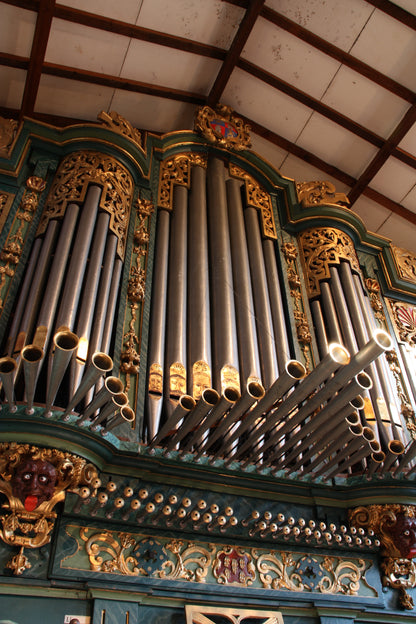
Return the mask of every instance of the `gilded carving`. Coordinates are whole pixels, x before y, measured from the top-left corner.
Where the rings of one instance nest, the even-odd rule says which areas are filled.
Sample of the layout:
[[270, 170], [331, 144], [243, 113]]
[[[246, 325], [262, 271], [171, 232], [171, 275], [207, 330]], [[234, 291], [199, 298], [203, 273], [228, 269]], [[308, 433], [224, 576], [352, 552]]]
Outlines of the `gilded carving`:
[[131, 259], [131, 264], [127, 292], [128, 303], [130, 314], [127, 332], [123, 336], [123, 348], [120, 355], [120, 372], [125, 375], [125, 391], [129, 393], [132, 376], [137, 378], [140, 368], [140, 352], [141, 312], [145, 294], [150, 220], [154, 207], [151, 201], [139, 198], [136, 204], [136, 225], [134, 233], [134, 244]]
[[6, 496], [7, 501], [3, 506], [4, 512], [0, 517], [0, 537], [7, 544], [21, 547], [19, 553], [10, 560], [8, 566], [16, 574], [21, 574], [29, 565], [27, 558], [23, 552], [23, 548], [38, 548], [48, 543], [50, 540], [56, 514], [53, 510], [58, 502], [64, 500], [66, 491], [78, 492], [82, 487], [94, 492], [99, 484], [96, 469], [83, 458], [54, 449], [39, 448], [28, 444], [2, 443], [0, 447], [0, 492]]
[[98, 114], [97, 119], [110, 129], [127, 137], [140, 147], [142, 143], [140, 130], [132, 126], [132, 124], [121, 115], [114, 111], [106, 112], [102, 111]]
[[401, 248], [391, 245], [391, 249], [393, 257], [399, 277], [404, 280], [408, 281], [416, 285], [416, 258], [415, 254], [411, 252]]
[[396, 302], [389, 300], [389, 306], [392, 313], [392, 319], [398, 339], [410, 345], [416, 345], [416, 306], [402, 302]]
[[45, 188], [46, 183], [43, 179], [33, 175], [26, 180], [26, 188], [21, 201], [12, 226], [10, 233], [0, 254], [0, 310], [3, 308], [9, 286], [13, 277], [23, 251], [24, 243], [36, 210], [39, 202], [39, 196]]
[[10, 152], [12, 145], [17, 133], [18, 125], [18, 121], [11, 119], [7, 119], [0, 116], [0, 157], [7, 158]]
[[402, 607], [408, 609], [413, 609], [413, 602], [406, 590], [416, 586], [416, 567], [413, 559], [416, 555], [416, 506], [399, 504], [376, 504], [356, 508], [349, 511], [349, 518], [351, 526], [370, 528], [380, 537], [381, 547], [381, 554], [384, 558], [382, 565], [383, 574], [382, 581], [384, 585], [395, 588], [399, 590], [399, 601]]
[[213, 566], [213, 572], [219, 583], [224, 584], [234, 584], [246, 587], [252, 584], [256, 576], [255, 568], [252, 562], [252, 556], [246, 552], [241, 548], [237, 548], [229, 546], [217, 553]]
[[184, 394], [186, 394], [186, 368], [181, 362], [175, 362], [169, 366], [169, 393], [171, 397], [176, 397], [178, 398]]
[[311, 364], [310, 352], [312, 339], [308, 321], [304, 310], [303, 297], [301, 289], [301, 280], [299, 274], [296, 260], [298, 255], [298, 252], [294, 244], [288, 242], [282, 245], [282, 249], [287, 265], [287, 273], [290, 290], [290, 294], [294, 303], [294, 316], [298, 342], [299, 342], [305, 361], [306, 370], [309, 371]]
[[163, 370], [161, 365], [157, 363], [153, 363], [150, 367], [149, 372], [149, 376], [148, 389], [150, 393], [161, 394], [163, 393]]
[[220, 374], [221, 392], [223, 393], [226, 388], [232, 388], [239, 392], [240, 392], [240, 380], [239, 371], [234, 367], [230, 365], [224, 365], [221, 369]]
[[194, 130], [202, 135], [208, 141], [224, 148], [239, 151], [251, 148], [250, 130], [250, 126], [244, 122], [241, 118], [237, 117], [234, 112], [230, 107], [223, 105], [218, 105], [215, 110], [207, 106], [202, 107], [197, 110], [194, 126]]
[[193, 365], [192, 370], [192, 374], [193, 384], [192, 393], [193, 397], [196, 401], [200, 399], [204, 390], [210, 388], [211, 388], [211, 371], [209, 366], [207, 362], [201, 361], [196, 361]]
[[344, 193], [337, 192], [335, 187], [330, 181], [310, 181], [308, 182], [304, 182], [296, 183], [296, 188], [299, 202], [300, 202], [303, 208], [307, 208], [324, 205], [328, 206], [348, 206], [350, 202], [348, 198]]
[[172, 211], [172, 198], [173, 188], [174, 184], [190, 187], [191, 169], [192, 164], [201, 166], [206, 168], [207, 164], [207, 160], [206, 155], [197, 153], [185, 153], [166, 160], [161, 163], [159, 181], [158, 206]]
[[320, 289], [319, 282], [330, 277], [329, 267], [334, 264], [338, 264], [343, 260], [349, 261], [353, 270], [360, 271], [358, 259], [353, 243], [350, 237], [340, 230], [333, 228], [322, 227], [324, 228], [313, 228], [306, 230], [299, 235], [299, 244], [302, 254], [303, 262], [307, 279], [306, 283], [309, 297], [313, 297], [320, 294]]
[[264, 190], [255, 179], [238, 166], [232, 163], [229, 166], [230, 175], [237, 178], [245, 180], [245, 187], [246, 201], [248, 206], [252, 206], [260, 211], [262, 223], [263, 235], [268, 238], [276, 239], [277, 237], [271, 198], [269, 193]]
[[276, 611], [265, 610], [243, 609], [237, 606], [232, 608], [214, 607], [207, 605], [202, 606], [198, 605], [186, 605], [186, 624], [215, 624], [218, 620], [219, 615], [222, 621], [224, 618], [228, 624], [249, 624], [253, 619], [260, 624], [283, 624], [283, 617], [281, 613]]
[[385, 320], [383, 305], [380, 298], [380, 286], [377, 280], [368, 277], [365, 281], [370, 300], [370, 304], [374, 312], [374, 315], [377, 320], [381, 322]]
[[60, 165], [49, 193], [39, 226], [38, 235], [44, 232], [50, 219], [58, 219], [63, 217], [68, 203], [73, 202], [79, 203], [84, 200], [89, 184], [94, 183], [101, 186], [103, 190], [100, 201], [100, 208], [110, 214], [110, 221], [109, 228], [118, 237], [118, 245], [117, 250], [120, 257], [124, 258], [126, 235], [130, 211], [130, 207], [133, 190], [133, 180], [128, 170], [111, 156], [92, 151], [83, 151], [70, 154], [63, 159]]
[[2, 230], [4, 226], [14, 199], [14, 195], [1, 190], [0, 195], [0, 230]]

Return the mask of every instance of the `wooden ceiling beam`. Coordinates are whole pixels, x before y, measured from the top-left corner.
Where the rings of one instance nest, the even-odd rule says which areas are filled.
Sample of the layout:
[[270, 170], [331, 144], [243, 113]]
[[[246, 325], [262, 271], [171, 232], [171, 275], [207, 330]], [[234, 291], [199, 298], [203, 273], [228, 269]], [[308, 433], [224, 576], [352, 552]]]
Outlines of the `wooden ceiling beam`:
[[243, 18], [240, 24], [236, 35], [232, 43], [212, 88], [207, 98], [207, 104], [212, 107], [215, 107], [219, 100], [242, 52], [244, 46], [264, 5], [265, 0], [253, 0], [249, 5]]
[[416, 121], [416, 105], [410, 107], [389, 138], [378, 152], [374, 158], [369, 164], [365, 170], [360, 176], [348, 195], [351, 205], [353, 205], [360, 195], [370, 182], [380, 170], [387, 160], [393, 153], [398, 144], [404, 137]]
[[388, 0], [365, 0], [371, 5], [399, 21], [406, 26], [416, 31], [416, 16], [402, 8], [398, 5]]
[[55, 7], [55, 0], [41, 0], [40, 3], [37, 17], [30, 58], [22, 101], [21, 108], [21, 118], [32, 113], [34, 109], [41, 77], [43, 65]]

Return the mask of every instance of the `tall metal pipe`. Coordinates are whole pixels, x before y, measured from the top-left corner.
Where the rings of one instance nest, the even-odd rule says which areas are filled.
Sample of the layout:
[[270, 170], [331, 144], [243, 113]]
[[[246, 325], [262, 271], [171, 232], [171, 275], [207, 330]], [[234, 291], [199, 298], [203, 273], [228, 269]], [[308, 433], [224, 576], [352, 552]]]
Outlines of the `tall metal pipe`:
[[14, 398], [14, 376], [17, 369], [17, 362], [12, 358], [7, 356], [0, 359], [0, 380], [1, 378], [4, 393], [9, 406], [9, 411], [16, 411], [16, 408]]
[[282, 292], [277, 265], [276, 260], [276, 252], [274, 246], [274, 241], [268, 238], [264, 238], [262, 243], [270, 303], [276, 345], [278, 365], [278, 371], [284, 370], [285, 363], [291, 358], [287, 329], [285, 319], [285, 312], [282, 299]]
[[64, 327], [68, 329], [73, 330], [85, 272], [87, 267], [87, 261], [96, 220], [100, 198], [102, 191], [101, 187], [94, 185], [90, 185], [87, 192], [84, 204], [82, 208], [68, 269], [68, 278], [65, 283], [62, 295], [60, 299], [60, 305], [55, 324], [56, 330]]
[[[191, 186], [189, 194], [188, 232], [188, 266], [187, 270], [188, 282], [187, 322], [188, 370], [188, 393], [196, 399], [200, 397], [203, 390], [212, 386], [211, 372], [212, 368], [211, 345], [211, 332], [210, 311], [208, 302], [210, 298], [209, 289], [208, 232], [206, 198], [206, 181], [205, 168], [198, 166], [193, 166], [191, 174]], [[204, 375], [196, 371], [196, 367], [203, 369]]]
[[176, 402], [180, 396], [186, 393], [186, 305], [187, 283], [187, 201], [187, 187], [176, 185], [173, 190], [173, 208], [171, 218], [169, 252], [166, 331], [165, 340], [165, 386], [164, 391], [165, 397], [164, 406], [168, 419]]
[[314, 323], [315, 334], [320, 357], [321, 360], [328, 353], [329, 343], [324, 322], [321, 306], [319, 300], [315, 300], [311, 302], [311, 310]]
[[233, 178], [227, 181], [228, 216], [230, 225], [230, 237], [234, 286], [235, 290], [235, 301], [236, 319], [238, 330], [238, 342], [241, 378], [243, 383], [252, 378], [260, 378], [261, 372], [259, 359], [256, 326], [256, 320], [250, 276], [250, 269], [246, 238], [242, 203], [241, 198], [241, 182]]
[[247, 205], [244, 210], [244, 215], [252, 284], [257, 328], [257, 338], [259, 347], [260, 361], [262, 369], [262, 379], [266, 388], [270, 387], [279, 374], [276, 352], [278, 345], [276, 345], [271, 312], [267, 281], [257, 209]]
[[54, 348], [52, 358], [51, 374], [48, 381], [46, 397], [45, 410], [46, 414], [50, 416], [50, 411], [58, 390], [70, 361], [79, 342], [78, 336], [68, 330], [64, 330], [56, 333], [53, 340]]
[[238, 372], [238, 355], [232, 269], [229, 228], [223, 162], [217, 158], [210, 158], [208, 165], [207, 189], [208, 193], [208, 214], [210, 273], [212, 325], [213, 363], [214, 368], [213, 373], [214, 387], [224, 391], [223, 376], [223, 368], [230, 367]]
[[343, 343], [342, 333], [338, 321], [334, 302], [332, 296], [330, 287], [328, 283], [324, 281], [320, 283], [322, 306], [326, 320], [327, 332], [329, 341], [334, 342]]
[[33, 344], [31, 345], [27, 345], [21, 350], [21, 355], [23, 366], [25, 386], [26, 409], [26, 413], [30, 414], [33, 413], [33, 404], [37, 381], [44, 356], [44, 350]]
[[152, 298], [151, 323], [149, 343], [149, 354], [148, 358], [149, 366], [148, 398], [147, 405], [148, 416], [147, 423], [147, 437], [149, 441], [155, 437], [158, 431], [161, 417], [163, 402], [164, 353], [165, 343], [166, 310], [167, 294], [168, 270], [169, 243], [170, 213], [164, 210], [159, 210], [156, 235]]
[[41, 306], [37, 320], [38, 331], [44, 332], [43, 344], [46, 351], [53, 328], [57, 306], [61, 295], [61, 290], [75, 229], [79, 212], [79, 205], [70, 203], [67, 207], [60, 232], [49, 274]]
[[115, 317], [117, 300], [118, 296], [123, 265], [122, 259], [117, 257], [115, 260], [114, 265], [109, 293], [108, 294], [107, 307], [101, 341], [101, 351], [107, 353], [110, 349], [113, 329]]

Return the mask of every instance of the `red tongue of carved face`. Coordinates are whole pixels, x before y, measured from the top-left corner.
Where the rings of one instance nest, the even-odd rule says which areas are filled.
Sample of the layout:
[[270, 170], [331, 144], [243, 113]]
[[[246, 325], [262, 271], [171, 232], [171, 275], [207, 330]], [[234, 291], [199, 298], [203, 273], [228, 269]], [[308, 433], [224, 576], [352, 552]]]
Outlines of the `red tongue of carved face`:
[[407, 558], [415, 558], [416, 556], [416, 548], [414, 547], [413, 547], [409, 549], [408, 553]]
[[33, 495], [30, 495], [25, 498], [24, 506], [27, 511], [32, 511], [37, 507], [38, 503], [38, 497]]

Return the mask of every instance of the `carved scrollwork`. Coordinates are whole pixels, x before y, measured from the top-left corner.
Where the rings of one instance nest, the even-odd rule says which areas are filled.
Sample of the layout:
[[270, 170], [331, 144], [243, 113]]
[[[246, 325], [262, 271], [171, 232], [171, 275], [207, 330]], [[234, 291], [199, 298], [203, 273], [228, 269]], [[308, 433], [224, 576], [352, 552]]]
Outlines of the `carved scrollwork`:
[[398, 274], [401, 279], [408, 281], [416, 285], [416, 258], [415, 254], [411, 252], [401, 248], [391, 245], [391, 250]]
[[308, 182], [301, 182], [296, 184], [298, 199], [303, 208], [313, 207], [322, 205], [337, 206], [348, 206], [350, 202], [348, 198], [344, 193], [337, 192], [335, 187], [330, 181], [310, 181]]
[[187, 153], [177, 155], [170, 159], [161, 162], [159, 183], [158, 202], [158, 207], [172, 210], [172, 199], [173, 187], [175, 184], [185, 186], [189, 188], [190, 184], [191, 165], [193, 164], [206, 168], [207, 164], [207, 160], [206, 155], [197, 153]]
[[140, 130], [132, 126], [132, 124], [121, 115], [113, 110], [108, 113], [103, 111], [98, 114], [97, 119], [110, 129], [125, 136], [140, 147], [142, 142]]
[[210, 142], [225, 148], [239, 151], [251, 148], [250, 127], [242, 119], [236, 116], [234, 112], [230, 107], [223, 105], [218, 105], [215, 110], [207, 106], [199, 108], [195, 117], [194, 130], [199, 133]]
[[39, 226], [38, 235], [44, 232], [50, 219], [57, 219], [62, 218], [69, 202], [82, 202], [85, 197], [89, 183], [95, 183], [103, 188], [99, 207], [110, 214], [110, 222], [109, 227], [118, 239], [117, 251], [122, 259], [124, 256], [126, 235], [130, 211], [130, 206], [133, 189], [133, 180], [128, 170], [111, 156], [92, 151], [83, 151], [69, 154], [61, 162], [48, 196], [43, 214]]
[[348, 235], [338, 229], [325, 227], [321, 228], [311, 228], [301, 233], [299, 237], [299, 244], [301, 251], [307, 279], [306, 283], [309, 297], [313, 297], [320, 294], [320, 281], [330, 277], [329, 267], [334, 264], [339, 264], [341, 260], [346, 260], [350, 262], [352, 268], [358, 272], [360, 271], [358, 259], [352, 240]]

